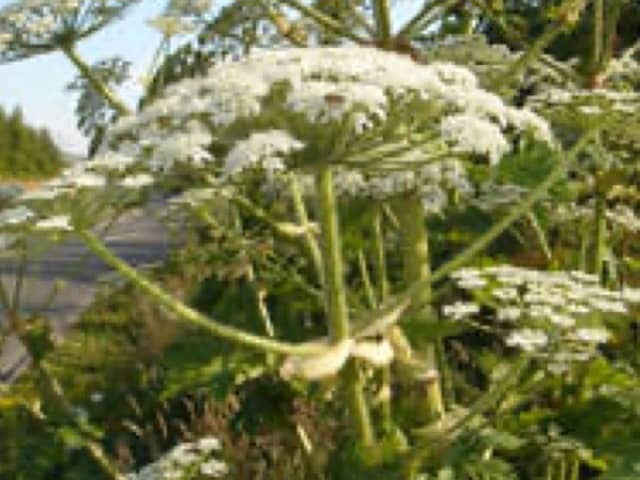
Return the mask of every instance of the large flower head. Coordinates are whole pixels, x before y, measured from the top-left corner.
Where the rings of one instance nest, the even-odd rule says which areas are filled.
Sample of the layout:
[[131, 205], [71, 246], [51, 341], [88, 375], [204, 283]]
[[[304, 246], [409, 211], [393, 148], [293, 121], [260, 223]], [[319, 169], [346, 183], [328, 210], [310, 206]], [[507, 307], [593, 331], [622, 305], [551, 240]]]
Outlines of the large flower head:
[[329, 162], [339, 167], [351, 181], [351, 191], [359, 184], [368, 192], [383, 192], [387, 189], [414, 189], [435, 172], [434, 163], [472, 157], [494, 164], [511, 148], [511, 133], [527, 132], [538, 139], [552, 144], [552, 135], [545, 121], [530, 111], [508, 106], [497, 96], [479, 87], [475, 75], [465, 68], [447, 63], [419, 64], [407, 57], [373, 48], [344, 46], [340, 47], [294, 48], [255, 51], [239, 61], [222, 62], [212, 67], [206, 76], [182, 81], [169, 87], [156, 101], [134, 116], [122, 118], [111, 131], [111, 139], [136, 145], [142, 157], [150, 159], [154, 168], [172, 167], [178, 159], [175, 155], [166, 164], [158, 154], [164, 143], [187, 131], [210, 131], [210, 136], [198, 134], [196, 142], [183, 142], [182, 160], [203, 159], [203, 148], [216, 153], [225, 176], [236, 178], [248, 170], [263, 169], [270, 173], [292, 169], [311, 170], [320, 162]]

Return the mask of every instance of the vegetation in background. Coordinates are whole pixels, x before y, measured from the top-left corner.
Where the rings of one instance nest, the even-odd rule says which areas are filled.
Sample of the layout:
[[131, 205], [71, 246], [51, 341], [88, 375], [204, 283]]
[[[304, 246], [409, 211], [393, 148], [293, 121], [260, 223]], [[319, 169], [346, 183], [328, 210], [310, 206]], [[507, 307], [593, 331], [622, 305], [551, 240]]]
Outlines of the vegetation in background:
[[47, 129], [35, 129], [25, 123], [20, 109], [16, 108], [12, 113], [8, 114], [0, 108], [0, 179], [31, 179], [48, 178], [58, 174], [64, 164], [63, 155], [53, 141]]

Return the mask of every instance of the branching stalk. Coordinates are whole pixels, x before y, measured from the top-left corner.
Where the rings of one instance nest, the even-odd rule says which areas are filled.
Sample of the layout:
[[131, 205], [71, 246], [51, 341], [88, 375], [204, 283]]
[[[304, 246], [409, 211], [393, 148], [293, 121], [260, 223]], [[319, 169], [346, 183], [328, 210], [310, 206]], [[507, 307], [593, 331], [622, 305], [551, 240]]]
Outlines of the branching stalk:
[[80, 56], [75, 48], [75, 45], [71, 44], [63, 47], [62, 50], [67, 57], [76, 67], [80, 72], [84, 78], [88, 81], [92, 88], [101, 95], [118, 114], [123, 116], [129, 114], [130, 110], [122, 100], [118, 97], [116, 93], [105, 84], [95, 73], [91, 68]]

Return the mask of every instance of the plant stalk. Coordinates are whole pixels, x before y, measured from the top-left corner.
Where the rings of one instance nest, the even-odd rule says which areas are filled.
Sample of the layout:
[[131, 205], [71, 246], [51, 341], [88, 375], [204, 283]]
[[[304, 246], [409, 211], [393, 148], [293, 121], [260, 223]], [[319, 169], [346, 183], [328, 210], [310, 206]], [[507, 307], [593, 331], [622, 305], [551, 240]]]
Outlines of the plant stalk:
[[[343, 265], [336, 200], [333, 189], [333, 178], [331, 168], [326, 166], [316, 175], [321, 231], [325, 285], [324, 283], [326, 309], [329, 325], [329, 335], [332, 342], [339, 342], [349, 338], [350, 334]], [[360, 373], [354, 361], [350, 359], [342, 374], [351, 418], [360, 443], [364, 446], [373, 444], [374, 438], [370, 415], [366, 401]]]
[[[419, 282], [426, 283], [423, 287], [415, 292], [411, 299], [412, 304], [408, 314], [411, 320], [417, 322], [428, 321], [432, 313], [430, 304], [432, 295], [430, 280], [431, 274], [428, 235], [426, 228], [424, 210], [419, 198], [412, 193], [399, 199], [396, 211], [399, 220], [403, 262], [403, 274], [406, 285], [412, 285]], [[423, 416], [428, 420], [441, 419], [444, 414], [444, 409], [435, 344], [430, 342], [420, 348], [425, 355], [423, 368], [425, 378], [420, 381], [423, 385], [424, 403], [418, 406]]]
[[316, 346], [312, 344], [294, 344], [260, 336], [232, 327], [223, 324], [193, 309], [176, 299], [151, 280], [111, 252], [98, 237], [91, 232], [83, 230], [77, 233], [89, 249], [107, 264], [116, 270], [127, 280], [154, 299], [164, 308], [181, 319], [207, 331], [216, 336], [263, 351], [288, 355], [300, 355], [304, 356], [315, 355], [323, 351], [323, 347]]
[[91, 68], [80, 56], [73, 44], [63, 46], [62, 51], [80, 72], [84, 78], [88, 81], [92, 88], [102, 96], [107, 102], [119, 115], [124, 116], [131, 113], [129, 109], [126, 105], [109, 86], [104, 83], [95, 73]]

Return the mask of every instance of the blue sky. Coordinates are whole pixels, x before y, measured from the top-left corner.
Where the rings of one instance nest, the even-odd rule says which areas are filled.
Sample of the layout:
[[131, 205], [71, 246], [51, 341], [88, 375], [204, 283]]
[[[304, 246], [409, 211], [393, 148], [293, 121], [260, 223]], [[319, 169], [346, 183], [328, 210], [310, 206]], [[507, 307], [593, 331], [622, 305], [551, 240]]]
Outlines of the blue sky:
[[[75, 78], [76, 70], [61, 53], [53, 53], [10, 64], [0, 65], [0, 104], [6, 109], [13, 109], [16, 105], [21, 107], [28, 122], [34, 125], [47, 127], [61, 147], [68, 151], [82, 153], [87, 141], [75, 127], [76, 122], [74, 114], [75, 95], [65, 91], [65, 86]], [[162, 12], [166, 0], [146, 0], [131, 8], [124, 19], [111, 25], [80, 44], [78, 49], [84, 59], [91, 63], [110, 56], [119, 55], [133, 63], [134, 77], [140, 77], [147, 69], [161, 38], [153, 29], [147, 26], [146, 21]], [[134, 105], [139, 92], [133, 80], [121, 93], [130, 104]], [[403, 7], [397, 12], [398, 19], [407, 17], [419, 2], [406, 2], [407, 6]], [[0, 6], [9, 3], [5, 0], [0, 0]]]

